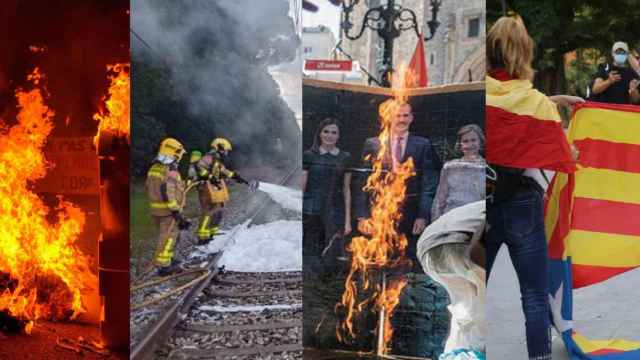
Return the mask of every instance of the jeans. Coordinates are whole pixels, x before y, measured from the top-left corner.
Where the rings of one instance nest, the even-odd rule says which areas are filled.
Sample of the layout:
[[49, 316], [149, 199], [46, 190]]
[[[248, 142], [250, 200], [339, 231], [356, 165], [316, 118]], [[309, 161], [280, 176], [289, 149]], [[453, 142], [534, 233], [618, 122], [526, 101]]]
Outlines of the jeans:
[[489, 228], [486, 239], [487, 253], [487, 281], [498, 252], [502, 244], [506, 244], [519, 281], [523, 311], [524, 311], [528, 354], [530, 359], [551, 359], [550, 318], [550, 307], [548, 299], [548, 268], [547, 243], [544, 228], [542, 194], [533, 190], [518, 192], [508, 201], [497, 203], [487, 202], [487, 219]]

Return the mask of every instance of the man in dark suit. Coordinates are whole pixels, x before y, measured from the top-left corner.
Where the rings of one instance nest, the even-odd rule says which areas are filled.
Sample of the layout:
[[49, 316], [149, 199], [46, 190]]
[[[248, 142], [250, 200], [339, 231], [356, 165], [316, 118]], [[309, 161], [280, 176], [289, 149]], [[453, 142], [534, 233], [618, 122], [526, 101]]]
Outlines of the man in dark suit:
[[[405, 235], [408, 240], [407, 256], [414, 262], [414, 271], [422, 272], [416, 256], [416, 243], [418, 236], [430, 222], [430, 213], [433, 200], [437, 188], [441, 163], [430, 142], [427, 138], [410, 134], [409, 128], [413, 120], [412, 107], [406, 103], [399, 106], [392, 120], [390, 132], [391, 134], [389, 148], [391, 153], [384, 157], [389, 160], [383, 165], [386, 170], [393, 170], [394, 162], [405, 162], [409, 157], [413, 159], [416, 175], [407, 180], [406, 196], [401, 208], [402, 217], [398, 226], [398, 232]], [[354, 191], [354, 200], [355, 214], [358, 221], [358, 230], [363, 233], [369, 233], [368, 225], [365, 220], [369, 218], [371, 201], [370, 197], [362, 189], [366, 181], [368, 174], [359, 174]], [[371, 161], [365, 159], [374, 158], [380, 148], [379, 138], [367, 138], [364, 146], [362, 158], [365, 168], [371, 168]]]

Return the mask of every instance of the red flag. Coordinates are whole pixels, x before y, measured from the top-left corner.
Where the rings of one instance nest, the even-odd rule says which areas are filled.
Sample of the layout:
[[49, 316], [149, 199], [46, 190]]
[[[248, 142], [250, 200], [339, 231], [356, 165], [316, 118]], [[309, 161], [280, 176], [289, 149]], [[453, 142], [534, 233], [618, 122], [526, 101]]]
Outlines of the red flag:
[[409, 65], [409, 69], [413, 74], [413, 83], [411, 87], [427, 87], [428, 82], [427, 69], [425, 59], [424, 44], [422, 35], [420, 34], [415, 50]]
[[487, 75], [486, 80], [486, 100], [485, 125], [487, 130], [486, 157], [488, 162], [497, 165], [524, 169], [529, 168], [538, 168], [570, 173], [575, 172], [575, 162], [572, 157], [571, 150], [561, 125], [561, 120], [555, 104], [549, 100], [546, 96], [533, 88], [530, 81], [517, 79], [506, 79], [502, 81]]

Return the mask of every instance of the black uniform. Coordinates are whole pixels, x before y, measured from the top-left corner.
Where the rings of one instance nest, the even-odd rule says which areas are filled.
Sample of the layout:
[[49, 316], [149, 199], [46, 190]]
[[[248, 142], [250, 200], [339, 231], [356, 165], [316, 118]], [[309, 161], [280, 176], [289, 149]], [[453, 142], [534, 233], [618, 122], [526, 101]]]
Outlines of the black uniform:
[[596, 78], [607, 79], [611, 71], [617, 71], [621, 78], [621, 80], [611, 85], [604, 91], [598, 94], [592, 94], [589, 100], [606, 103], [631, 104], [631, 100], [629, 94], [629, 84], [633, 79], [640, 80], [640, 76], [630, 67], [620, 67], [609, 63], [605, 64], [599, 64], [598, 71], [594, 76], [594, 83]]

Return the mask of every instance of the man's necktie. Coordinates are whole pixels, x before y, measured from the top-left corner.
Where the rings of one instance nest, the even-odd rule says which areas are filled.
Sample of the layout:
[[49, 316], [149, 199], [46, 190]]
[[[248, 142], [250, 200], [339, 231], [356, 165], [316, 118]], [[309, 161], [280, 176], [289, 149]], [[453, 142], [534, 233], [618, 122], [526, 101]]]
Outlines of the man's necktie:
[[401, 162], [402, 158], [402, 145], [403, 137], [400, 137], [396, 138], [394, 149], [394, 157], [396, 162], [399, 163]]

